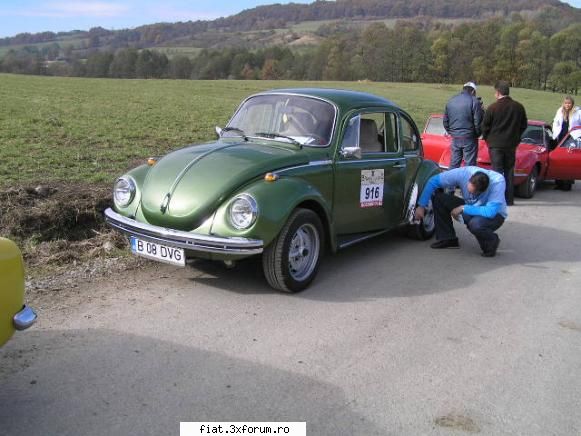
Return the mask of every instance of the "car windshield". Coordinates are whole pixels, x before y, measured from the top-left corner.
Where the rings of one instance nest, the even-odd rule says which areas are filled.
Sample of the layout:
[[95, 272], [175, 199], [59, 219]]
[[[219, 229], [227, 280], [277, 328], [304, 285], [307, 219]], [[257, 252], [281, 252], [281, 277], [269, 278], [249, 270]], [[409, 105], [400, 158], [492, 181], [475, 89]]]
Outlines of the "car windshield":
[[329, 103], [313, 98], [299, 96], [278, 94], [256, 96], [245, 101], [228, 124], [227, 128], [242, 131], [248, 137], [258, 137], [273, 140], [299, 144], [307, 146], [325, 146], [330, 143], [335, 115], [335, 108]]
[[531, 144], [538, 145], [544, 145], [543, 130], [543, 126], [537, 126], [529, 125], [526, 129], [521, 136], [521, 143]]
[[425, 128], [425, 134], [441, 135], [445, 135], [446, 131], [443, 125], [443, 118], [441, 117], [431, 117], [428, 121], [428, 122]]

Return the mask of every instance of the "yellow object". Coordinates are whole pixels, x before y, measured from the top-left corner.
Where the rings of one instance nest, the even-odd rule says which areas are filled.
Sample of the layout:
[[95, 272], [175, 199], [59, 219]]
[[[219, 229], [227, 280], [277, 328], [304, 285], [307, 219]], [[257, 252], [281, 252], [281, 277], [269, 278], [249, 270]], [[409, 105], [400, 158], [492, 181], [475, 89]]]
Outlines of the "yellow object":
[[147, 161], [147, 164], [150, 166], [152, 166], [156, 164], [157, 162], [157, 158], [153, 157], [149, 157]]
[[273, 173], [267, 173], [264, 178], [265, 181], [269, 182], [273, 182], [277, 180], [278, 180], [279, 176]]
[[4, 238], [0, 238], [0, 345], [4, 344], [13, 334], [15, 330], [13, 323], [13, 318], [15, 314], [22, 310], [24, 303], [24, 268], [21, 253], [18, 247], [11, 241]]

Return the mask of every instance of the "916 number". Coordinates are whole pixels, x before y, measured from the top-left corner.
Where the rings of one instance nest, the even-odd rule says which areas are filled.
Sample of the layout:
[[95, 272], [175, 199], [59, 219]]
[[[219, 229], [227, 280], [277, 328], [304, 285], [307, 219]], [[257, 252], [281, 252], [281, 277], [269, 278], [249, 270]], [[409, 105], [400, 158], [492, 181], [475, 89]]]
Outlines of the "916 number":
[[377, 185], [376, 187], [366, 187], [365, 190], [365, 200], [376, 199], [378, 199], [380, 195], [380, 189]]

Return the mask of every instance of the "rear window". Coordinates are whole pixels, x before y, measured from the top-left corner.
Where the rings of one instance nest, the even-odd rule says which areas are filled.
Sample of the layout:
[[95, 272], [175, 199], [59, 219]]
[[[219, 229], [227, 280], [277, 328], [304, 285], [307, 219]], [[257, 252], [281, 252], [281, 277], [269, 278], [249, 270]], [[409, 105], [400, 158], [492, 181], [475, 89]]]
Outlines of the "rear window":
[[424, 133], [428, 134], [439, 135], [445, 135], [446, 131], [443, 125], [443, 118], [441, 117], [431, 117], [428, 121]]

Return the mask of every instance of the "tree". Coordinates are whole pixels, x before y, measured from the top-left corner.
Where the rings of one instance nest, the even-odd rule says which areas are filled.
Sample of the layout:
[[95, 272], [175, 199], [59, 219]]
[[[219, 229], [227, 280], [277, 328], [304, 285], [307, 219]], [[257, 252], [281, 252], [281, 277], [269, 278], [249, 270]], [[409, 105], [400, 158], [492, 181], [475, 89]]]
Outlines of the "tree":
[[169, 62], [169, 73], [171, 78], [178, 79], [190, 79], [192, 72], [192, 63], [190, 59], [186, 56], [182, 55], [175, 55]]
[[136, 78], [136, 65], [138, 54], [137, 50], [133, 48], [128, 48], [126, 49], [121, 49], [116, 52], [110, 66], [109, 75], [114, 78]]
[[88, 57], [85, 67], [85, 72], [88, 77], [108, 77], [110, 68], [113, 61], [114, 56], [112, 53], [104, 52], [95, 52]]
[[135, 75], [139, 78], [163, 78], [167, 71], [168, 60], [165, 54], [161, 54], [155, 51], [145, 49], [140, 51], [135, 62]]
[[277, 60], [273, 59], [267, 59], [264, 64], [262, 69], [261, 76], [262, 80], [277, 80], [281, 78], [282, 74], [279, 67]]

